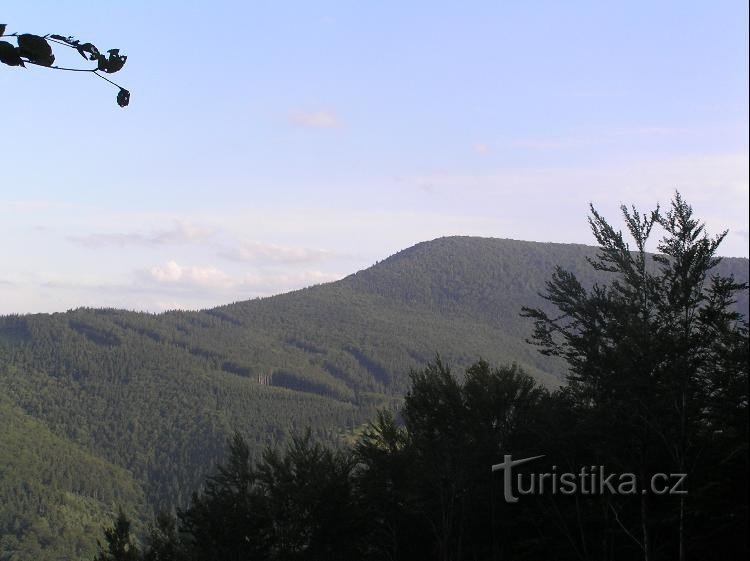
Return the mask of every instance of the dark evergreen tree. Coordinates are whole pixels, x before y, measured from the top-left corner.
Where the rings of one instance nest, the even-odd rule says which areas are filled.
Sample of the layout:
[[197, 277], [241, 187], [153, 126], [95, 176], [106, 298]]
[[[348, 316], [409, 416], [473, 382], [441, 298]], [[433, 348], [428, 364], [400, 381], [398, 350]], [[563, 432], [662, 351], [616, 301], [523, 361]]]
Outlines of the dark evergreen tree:
[[314, 441], [309, 430], [302, 436], [296, 436], [283, 453], [276, 449], [268, 450], [257, 467], [257, 489], [262, 507], [269, 524], [267, 539], [271, 550], [270, 559], [338, 560], [343, 561], [357, 557], [362, 533], [363, 522], [353, 495], [352, 484], [353, 460], [348, 452], [331, 450]]
[[208, 477], [203, 490], [195, 494], [189, 508], [179, 513], [182, 533], [186, 536], [185, 545], [191, 559], [214, 561], [266, 558], [269, 548], [267, 539], [269, 522], [262, 509], [262, 502], [254, 486], [256, 478], [251, 466], [248, 446], [239, 434], [235, 434], [230, 445], [226, 462], [218, 467], [218, 473]]
[[[445, 560], [498, 558], [521, 552], [537, 556], [544, 553], [538, 543], [522, 543], [522, 534], [534, 542], [538, 534], [538, 524], [534, 523], [528, 505], [510, 508], [502, 503], [502, 492], [490, 469], [505, 453], [537, 451], [546, 427], [536, 423], [544, 409], [551, 410], [558, 397], [539, 386], [516, 367], [494, 369], [482, 360], [468, 369], [463, 380], [457, 379], [439, 358], [423, 370], [412, 373], [412, 386], [406, 397], [399, 424], [391, 414], [384, 412], [362, 433], [354, 452], [360, 461], [357, 482], [369, 520], [365, 552], [371, 559], [438, 559]], [[551, 433], [545, 437], [555, 440]]]
[[[412, 469], [414, 464], [412, 449], [409, 445], [409, 435], [390, 410], [380, 410], [375, 421], [367, 425], [357, 440], [354, 449], [355, 456], [359, 463], [356, 473], [356, 490], [363, 514], [368, 523], [365, 529], [363, 555], [367, 559], [383, 559], [394, 560], [408, 557], [417, 558], [416, 552], [424, 545], [416, 536], [425, 533], [424, 523], [410, 503], [414, 500], [414, 491], [419, 473]], [[414, 531], [421, 526], [421, 531]]]
[[184, 558], [184, 556], [177, 531], [176, 519], [170, 514], [166, 512], [160, 512], [156, 517], [156, 519], [149, 531], [144, 549], [143, 557], [143, 561], [178, 561]]

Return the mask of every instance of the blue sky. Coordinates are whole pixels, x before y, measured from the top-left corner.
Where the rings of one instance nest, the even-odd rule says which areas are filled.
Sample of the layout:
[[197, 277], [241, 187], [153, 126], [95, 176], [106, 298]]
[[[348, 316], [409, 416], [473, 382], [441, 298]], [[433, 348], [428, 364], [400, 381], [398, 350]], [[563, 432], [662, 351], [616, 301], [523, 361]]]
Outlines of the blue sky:
[[[85, 305], [141, 309], [198, 308], [279, 292], [339, 278], [422, 240], [457, 234], [590, 244], [586, 218], [589, 201], [616, 222], [620, 202], [650, 208], [679, 189], [714, 233], [729, 228], [724, 254], [748, 256], [748, 33], [747, 2], [421, 2], [57, 2], [4, 1], [1, 19], [11, 31], [72, 35], [105, 49], [117, 47], [130, 57], [123, 71], [113, 77], [132, 91], [131, 107], [120, 109], [115, 102], [116, 89], [90, 75], [0, 67], [0, 105], [2, 109], [0, 215], [0, 313], [49, 312]], [[59, 52], [59, 64], [80, 65], [78, 54]]]

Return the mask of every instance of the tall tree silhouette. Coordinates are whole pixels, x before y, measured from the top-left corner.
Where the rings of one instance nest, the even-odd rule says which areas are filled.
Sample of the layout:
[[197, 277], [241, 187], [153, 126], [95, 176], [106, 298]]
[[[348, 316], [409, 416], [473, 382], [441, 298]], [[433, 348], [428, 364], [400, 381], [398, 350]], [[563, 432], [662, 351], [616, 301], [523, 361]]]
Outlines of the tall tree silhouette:
[[[644, 213], [621, 206], [623, 217], [634, 247], [592, 207], [589, 222], [599, 246], [599, 254], [589, 262], [594, 269], [612, 274], [611, 283], [585, 288], [574, 275], [557, 267], [543, 296], [561, 312], [555, 316], [539, 309], [524, 308], [523, 314], [535, 320], [534, 340], [545, 354], [564, 356], [570, 366], [569, 384], [579, 403], [584, 404], [608, 432], [598, 437], [609, 459], [634, 470], [645, 482], [657, 471], [688, 473], [694, 491], [709, 478], [716, 487], [740, 482], [722, 483], [709, 474], [707, 465], [724, 459], [747, 464], [747, 440], [736, 434], [740, 427], [734, 427], [735, 445], [731, 459], [717, 449], [713, 434], [725, 434], [724, 424], [747, 413], [747, 362], [736, 361], [747, 346], [747, 323], [731, 307], [736, 293], [748, 287], [714, 273], [720, 260], [715, 254], [726, 233], [710, 238], [692, 210], [677, 192], [669, 210]], [[639, 499], [639, 528], [629, 530], [646, 561], [653, 559], [656, 549], [652, 535], [658, 530], [662, 550], [667, 542], [674, 558], [685, 559], [690, 548], [699, 550], [704, 546], [686, 537], [709, 534], [689, 530], [697, 514], [687, 512], [695, 498], [681, 494], [676, 502], [643, 493]], [[656, 225], [664, 231], [655, 256], [646, 253], [646, 246]], [[719, 517], [712, 531], [724, 533], [738, 521]]]

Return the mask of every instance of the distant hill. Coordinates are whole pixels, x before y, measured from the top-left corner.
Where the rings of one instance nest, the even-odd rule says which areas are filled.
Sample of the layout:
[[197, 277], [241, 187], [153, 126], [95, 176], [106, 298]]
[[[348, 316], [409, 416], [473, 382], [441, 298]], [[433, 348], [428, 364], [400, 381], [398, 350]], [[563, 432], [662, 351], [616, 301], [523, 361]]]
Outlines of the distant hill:
[[[533, 327], [518, 315], [522, 306], [544, 306], [539, 295], [556, 264], [572, 270], [588, 285], [604, 277], [594, 275], [584, 259], [596, 251], [589, 246], [453, 236], [419, 244], [340, 281], [263, 299], [250, 300], [198, 312], [169, 312], [157, 315], [109, 309], [80, 309], [64, 313], [0, 317], [0, 560], [11, 551], [21, 551], [31, 559], [75, 558], [93, 546], [92, 523], [120, 503], [136, 518], [146, 519], [154, 507], [170, 507], [169, 499], [179, 497], [182, 505], [222, 454], [227, 437], [237, 429], [247, 438], [255, 453], [310, 424], [319, 438], [336, 443], [344, 433], [369, 419], [376, 408], [395, 404], [407, 387], [409, 370], [422, 366], [438, 353], [458, 370], [481, 357], [497, 364], [515, 362], [546, 385], [558, 385], [565, 374], [562, 363], [541, 356], [525, 341]], [[733, 273], [738, 280], [748, 281], [748, 259], [726, 258], [720, 265], [721, 273]], [[745, 293], [737, 306], [747, 315], [748, 299]]]

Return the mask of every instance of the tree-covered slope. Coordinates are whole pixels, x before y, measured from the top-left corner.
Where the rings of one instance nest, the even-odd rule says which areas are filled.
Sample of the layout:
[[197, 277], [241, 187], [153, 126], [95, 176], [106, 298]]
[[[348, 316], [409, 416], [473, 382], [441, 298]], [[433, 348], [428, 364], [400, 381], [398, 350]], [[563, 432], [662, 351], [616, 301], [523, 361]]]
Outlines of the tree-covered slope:
[[[461, 237], [452, 237], [419, 244], [340, 281], [265, 299], [250, 300], [199, 312], [170, 312], [157, 315], [116, 310], [79, 309], [65, 313], [2, 317], [0, 321], [0, 412], [8, 421], [0, 435], [0, 449], [28, 441], [33, 454], [15, 454], [13, 463], [0, 456], [0, 494], [12, 493], [5, 482], [29, 480], [44, 506], [33, 515], [33, 506], [0, 496], [0, 523], [18, 544], [29, 536], [30, 528], [6, 525], [15, 515], [49, 518], [54, 498], [78, 488], [41, 472], [36, 457], [65, 458], [85, 466], [92, 460], [101, 462], [80, 470], [81, 475], [109, 466], [118, 476], [92, 476], [102, 488], [96, 491], [97, 508], [110, 508], [118, 500], [135, 513], [142, 493], [148, 508], [170, 506], [175, 497], [182, 505], [222, 454], [229, 434], [238, 429], [249, 442], [253, 454], [310, 424], [318, 438], [336, 443], [344, 432], [371, 418], [376, 408], [399, 400], [407, 388], [409, 369], [422, 366], [437, 353], [460, 370], [481, 357], [495, 364], [515, 362], [546, 385], [555, 386], [563, 378], [564, 365], [541, 356], [526, 341], [532, 326], [518, 315], [522, 306], [544, 306], [538, 295], [557, 264], [579, 273], [586, 285], [595, 282], [584, 259], [595, 250], [586, 246]], [[68, 528], [55, 531], [84, 534], [89, 545], [96, 536], [82, 530], [83, 510], [94, 507], [85, 502], [62, 510], [69, 519]], [[720, 266], [745, 282], [749, 276], [747, 259], [726, 259]], [[739, 305], [747, 313], [747, 295]]]
[[52, 432], [45, 424], [26, 413], [4, 395], [0, 394], [0, 517], [0, 559], [10, 558], [22, 561], [42, 561], [48, 559], [77, 559], [92, 554], [93, 537], [99, 534], [103, 515], [108, 517], [116, 505], [123, 505], [133, 518], [142, 519], [149, 513], [141, 484], [127, 471], [102, 459], [83, 447]]

